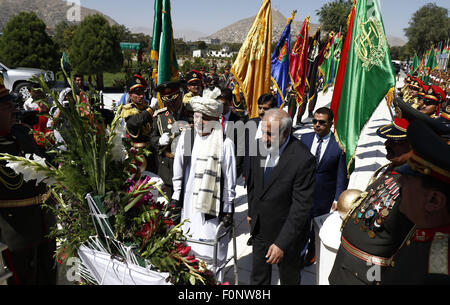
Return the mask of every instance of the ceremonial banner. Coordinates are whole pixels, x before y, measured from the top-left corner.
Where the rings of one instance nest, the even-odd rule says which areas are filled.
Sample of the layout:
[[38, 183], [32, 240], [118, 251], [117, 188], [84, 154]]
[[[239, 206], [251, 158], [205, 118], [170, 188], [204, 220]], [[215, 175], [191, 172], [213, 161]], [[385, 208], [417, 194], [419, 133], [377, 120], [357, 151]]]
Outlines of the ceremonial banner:
[[170, 0], [155, 0], [155, 6], [153, 36], [151, 56], [152, 59], [158, 60], [158, 74], [157, 72], [158, 79], [157, 83], [158, 85], [164, 82], [178, 79], [178, 72], [179, 68], [177, 63], [173, 39], [173, 32], [171, 20], [171, 11]]
[[419, 67], [419, 65], [420, 63], [416, 53], [415, 52], [413, 61], [410, 72], [409, 73], [411, 76], [416, 72]]
[[335, 36], [334, 41], [333, 59], [332, 66], [332, 70], [330, 84], [332, 86], [336, 85], [335, 84], [338, 68], [339, 66], [341, 53], [342, 49], [342, 45], [343, 41], [341, 33], [340, 32]]
[[331, 104], [331, 108], [335, 117], [335, 134], [340, 146], [346, 153], [348, 176], [353, 172], [355, 153], [361, 130], [368, 121], [379, 104], [388, 92], [395, 84], [395, 75], [392, 64], [382, 19], [377, 1], [369, 0], [359, 0], [353, 6], [346, 38], [344, 43], [340, 66]]
[[254, 118], [258, 116], [257, 100], [262, 94], [270, 92], [271, 74], [271, 53], [272, 25], [271, 4], [270, 0], [264, 0], [264, 1], [244, 42], [230, 71], [238, 82], [247, 103], [248, 108], [249, 118]]
[[334, 45], [335, 35], [332, 31], [329, 35], [325, 48], [323, 56], [323, 62], [320, 67], [320, 71], [323, 76], [324, 79], [323, 84], [323, 91], [324, 95], [327, 92], [330, 82], [332, 71], [332, 66], [334, 50]]
[[288, 18], [287, 24], [275, 49], [272, 55], [271, 60], [271, 71], [272, 81], [277, 91], [277, 105], [280, 109], [284, 106], [286, 93], [286, 89], [288, 82], [289, 62], [290, 44], [290, 40], [291, 24], [294, 17], [296, 11], [294, 11], [289, 19]]
[[434, 69], [438, 68], [434, 47], [432, 47], [428, 56], [427, 59], [422, 80], [426, 85], [429, 85], [429, 81], [431, 73]]
[[309, 44], [308, 58], [307, 71], [307, 78], [309, 86], [308, 103], [308, 110], [311, 115], [314, 110], [317, 99], [318, 75], [318, 70], [319, 66], [318, 64], [319, 60], [320, 44], [320, 38], [321, 32], [319, 27], [316, 32], [312, 37]]
[[309, 16], [305, 18], [302, 28], [295, 44], [289, 56], [290, 67], [289, 70], [290, 75], [291, 83], [296, 94], [297, 105], [301, 105], [303, 102], [303, 97], [305, 92], [307, 80], [307, 73], [308, 51], [309, 46], [308, 42], [309, 38]]

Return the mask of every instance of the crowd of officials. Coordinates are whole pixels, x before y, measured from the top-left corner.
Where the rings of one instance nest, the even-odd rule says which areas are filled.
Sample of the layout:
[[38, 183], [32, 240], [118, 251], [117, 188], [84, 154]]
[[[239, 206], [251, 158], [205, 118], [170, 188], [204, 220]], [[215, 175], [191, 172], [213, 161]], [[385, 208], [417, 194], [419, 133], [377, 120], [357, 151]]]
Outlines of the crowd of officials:
[[[345, 152], [341, 149], [332, 131], [334, 112], [323, 106], [311, 112], [314, 131], [297, 138], [293, 133], [295, 126], [292, 114], [277, 108], [276, 98], [270, 91], [258, 98], [258, 118], [248, 118], [245, 99], [229, 72], [229, 65], [221, 76], [214, 65], [209, 72], [191, 70], [181, 79], [154, 86], [138, 73], [129, 79], [120, 112], [126, 132], [134, 147], [150, 151], [141, 167], [141, 172], [152, 172], [161, 177], [171, 205], [180, 212], [173, 215], [175, 223], [188, 219], [183, 226], [196, 240], [213, 241], [217, 227], [223, 222], [225, 229], [233, 224], [235, 189], [240, 178], [245, 185], [248, 197], [248, 221], [251, 237], [247, 243], [252, 246], [252, 268], [250, 281], [252, 285], [271, 285], [272, 264], [278, 265], [281, 284], [300, 285], [302, 268], [315, 262], [315, 233], [311, 226], [313, 218], [336, 210], [339, 200], [345, 200], [348, 181]], [[426, 85], [417, 77], [408, 75], [394, 102], [396, 116], [392, 124], [380, 127], [376, 133], [384, 139], [389, 163], [375, 172], [367, 188], [352, 200], [351, 208], [343, 222], [341, 242], [329, 280], [331, 284], [403, 284], [450, 283], [449, 270], [450, 203], [449, 190], [450, 177], [449, 140], [450, 107], [445, 91], [437, 85]], [[47, 237], [49, 227], [55, 222], [39, 205], [49, 197], [45, 187], [27, 182], [6, 167], [3, 161], [0, 170], [0, 241], [9, 247], [2, 254], [6, 264], [13, 274], [9, 284], [56, 284], [56, 276], [53, 263], [55, 241]], [[57, 131], [45, 115], [32, 122], [18, 116], [29, 112], [18, 110], [15, 97], [0, 82], [0, 151], [20, 156], [29, 153], [41, 154], [44, 148], [39, 135], [59, 141]], [[41, 103], [33, 104], [33, 99], [38, 100], [40, 91], [31, 89], [31, 99], [22, 104], [23, 109], [41, 113], [53, 111]], [[204, 245], [191, 243], [192, 252], [211, 265], [212, 249]], [[228, 240], [219, 243], [218, 260], [226, 259]], [[373, 265], [380, 266], [380, 277], [367, 276]], [[61, 102], [70, 102], [69, 89], [61, 93]], [[82, 80], [75, 82], [77, 94], [85, 89]], [[38, 131], [33, 138], [30, 129]], [[223, 274], [217, 274], [219, 280], [223, 280]]]

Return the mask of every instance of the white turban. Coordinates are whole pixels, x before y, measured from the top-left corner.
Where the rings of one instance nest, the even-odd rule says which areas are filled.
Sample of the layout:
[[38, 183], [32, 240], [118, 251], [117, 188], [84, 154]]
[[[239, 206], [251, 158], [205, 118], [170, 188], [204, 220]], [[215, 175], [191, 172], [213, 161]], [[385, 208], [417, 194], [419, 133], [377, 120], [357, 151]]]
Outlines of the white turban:
[[218, 117], [222, 114], [223, 108], [223, 104], [215, 99], [220, 96], [221, 92], [220, 90], [213, 90], [215, 91], [204, 92], [203, 96], [196, 96], [191, 99], [190, 104], [194, 112], [199, 112], [206, 115], [213, 117]]

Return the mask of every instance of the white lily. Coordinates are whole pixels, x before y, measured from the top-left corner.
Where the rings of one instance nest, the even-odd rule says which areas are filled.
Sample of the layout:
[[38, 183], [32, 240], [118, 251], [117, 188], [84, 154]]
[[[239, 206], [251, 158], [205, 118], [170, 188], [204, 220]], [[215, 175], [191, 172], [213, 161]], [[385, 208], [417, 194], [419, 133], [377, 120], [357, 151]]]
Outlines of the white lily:
[[43, 182], [49, 185], [56, 183], [55, 179], [49, 175], [51, 171], [45, 162], [45, 158], [40, 157], [35, 154], [26, 154], [24, 159], [23, 157], [12, 156], [8, 159], [6, 159], [7, 162], [5, 166], [12, 169], [17, 174], [22, 174], [24, 181], [36, 180], [36, 185]]

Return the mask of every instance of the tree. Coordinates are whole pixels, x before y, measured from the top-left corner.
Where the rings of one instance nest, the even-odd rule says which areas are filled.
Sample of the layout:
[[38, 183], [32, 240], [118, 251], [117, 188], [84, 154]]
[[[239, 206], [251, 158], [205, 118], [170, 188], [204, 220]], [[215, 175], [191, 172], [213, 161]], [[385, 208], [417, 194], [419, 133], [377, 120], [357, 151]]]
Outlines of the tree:
[[203, 41], [199, 41], [198, 44], [198, 48], [201, 50], [203, 50], [207, 49], [207, 44]]
[[345, 35], [347, 31], [347, 20], [352, 8], [352, 1], [336, 0], [335, 1], [327, 3], [320, 8], [320, 9], [316, 11], [316, 15], [319, 16], [319, 23], [320, 21], [322, 31], [327, 34], [333, 31], [336, 33], [340, 31]]
[[55, 33], [53, 39], [60, 51], [68, 50], [72, 44], [72, 40], [75, 34], [78, 27], [78, 25], [76, 24], [71, 24], [65, 21], [60, 21], [55, 27]]
[[448, 11], [445, 7], [440, 7], [433, 3], [428, 3], [415, 12], [409, 22], [409, 27], [404, 30], [405, 34], [409, 41], [408, 42], [409, 47], [416, 52], [420, 56], [434, 44], [445, 41], [450, 37], [450, 19], [448, 16]]
[[20, 66], [43, 69], [57, 70], [59, 60], [59, 56], [55, 44], [51, 38], [46, 32], [46, 24], [33, 12], [21, 12], [9, 20], [3, 30], [3, 34], [0, 38], [0, 57], [7, 65], [16, 66]]
[[103, 72], [119, 72], [123, 64], [123, 55], [120, 48], [120, 38], [117, 30], [114, 30], [103, 16], [99, 14], [95, 14], [87, 17], [81, 23], [73, 38], [72, 44], [69, 50], [69, 60], [71, 64], [78, 73], [88, 74], [92, 74], [96, 75], [97, 89], [103, 89]]

